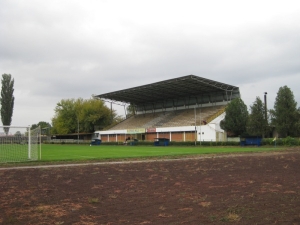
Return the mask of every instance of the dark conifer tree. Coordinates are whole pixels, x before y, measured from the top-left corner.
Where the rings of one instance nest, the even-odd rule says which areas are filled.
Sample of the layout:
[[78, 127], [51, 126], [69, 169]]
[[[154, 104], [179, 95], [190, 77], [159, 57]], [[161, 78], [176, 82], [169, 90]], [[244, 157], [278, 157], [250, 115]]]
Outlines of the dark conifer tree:
[[221, 128], [228, 132], [238, 136], [246, 133], [246, 127], [248, 118], [248, 114], [247, 107], [241, 98], [236, 98], [229, 103], [226, 108], [226, 115], [224, 119], [221, 123]]
[[295, 136], [297, 132], [297, 127], [296, 127], [298, 120], [297, 103], [294, 98], [294, 95], [290, 88], [286, 87], [288, 86], [282, 86], [284, 87], [280, 87], [279, 91], [278, 91], [274, 106], [274, 110], [272, 112], [272, 123], [275, 125], [276, 129], [280, 135], [280, 136], [284, 137], [289, 136]]
[[265, 117], [266, 113], [265, 110], [266, 110], [264, 105], [262, 101], [259, 97], [256, 97], [256, 99], [254, 103], [250, 107], [250, 112], [249, 119], [247, 127], [248, 133], [252, 135], [257, 135], [265, 137], [266, 131], [267, 133], [268, 124], [267, 120]]
[[[1, 119], [4, 126], [10, 126], [11, 124], [14, 106], [14, 94], [13, 96], [14, 90], [14, 78], [13, 80], [10, 74], [3, 74], [2, 77], [2, 82], [1, 97], [0, 102], [1, 100]], [[7, 135], [9, 131], [9, 128], [5, 127], [4, 130], [6, 134]]]

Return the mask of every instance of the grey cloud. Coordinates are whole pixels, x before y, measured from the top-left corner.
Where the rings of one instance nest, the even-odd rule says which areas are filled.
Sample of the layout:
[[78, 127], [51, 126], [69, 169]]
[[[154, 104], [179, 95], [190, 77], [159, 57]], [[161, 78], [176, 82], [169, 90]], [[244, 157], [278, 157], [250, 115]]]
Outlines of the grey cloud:
[[[117, 7], [108, 2], [56, 1], [11, 1], [5, 0], [0, 2], [0, 28], [2, 33], [0, 45], [0, 64], [1, 74], [10, 73], [15, 78], [16, 104], [13, 122], [22, 123], [22, 117], [27, 116], [30, 123], [36, 123], [40, 120], [49, 121], [54, 114], [54, 107], [62, 98], [90, 98], [92, 94], [100, 94], [191, 74], [234, 85], [239, 86], [247, 105], [252, 104], [256, 96], [260, 96], [267, 90], [271, 107], [280, 85], [290, 86], [298, 103], [300, 94], [296, 85], [299, 81], [300, 61], [300, 25], [299, 7], [294, 12], [276, 17], [270, 14], [269, 19], [237, 18], [230, 20], [233, 24], [225, 24], [222, 20], [227, 18], [218, 17], [222, 10], [217, 9], [218, 13], [209, 14], [205, 17], [200, 17], [207, 10], [212, 10], [211, 6], [201, 9], [201, 14], [189, 13], [197, 11], [192, 6], [195, 2], [189, 1], [190, 6], [177, 11], [172, 8], [181, 6], [176, 2], [168, 12], [169, 4], [161, 4], [157, 16], [146, 11], [148, 7], [155, 11], [155, 3], [146, 6], [138, 1], [133, 4], [118, 2]], [[236, 14], [242, 18], [242, 13]]]

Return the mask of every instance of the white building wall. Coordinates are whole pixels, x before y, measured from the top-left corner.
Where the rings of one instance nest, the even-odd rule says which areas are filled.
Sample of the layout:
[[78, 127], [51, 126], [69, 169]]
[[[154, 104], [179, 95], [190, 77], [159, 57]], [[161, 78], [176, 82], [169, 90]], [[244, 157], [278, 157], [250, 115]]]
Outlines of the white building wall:
[[213, 124], [206, 124], [208, 125], [204, 125], [197, 127], [197, 141], [216, 141], [216, 136], [215, 125]]

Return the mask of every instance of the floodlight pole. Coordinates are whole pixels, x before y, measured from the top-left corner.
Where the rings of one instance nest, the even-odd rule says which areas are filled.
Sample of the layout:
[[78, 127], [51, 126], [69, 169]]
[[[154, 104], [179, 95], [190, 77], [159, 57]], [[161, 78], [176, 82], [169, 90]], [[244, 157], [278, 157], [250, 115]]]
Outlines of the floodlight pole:
[[264, 97], [265, 111], [265, 118], [267, 121], [267, 92], [264, 93]]
[[[268, 124], [267, 109], [267, 92], [264, 92], [264, 100], [265, 114], [266, 126]], [[263, 137], [265, 137], [266, 133], [265, 134], [264, 132]]]

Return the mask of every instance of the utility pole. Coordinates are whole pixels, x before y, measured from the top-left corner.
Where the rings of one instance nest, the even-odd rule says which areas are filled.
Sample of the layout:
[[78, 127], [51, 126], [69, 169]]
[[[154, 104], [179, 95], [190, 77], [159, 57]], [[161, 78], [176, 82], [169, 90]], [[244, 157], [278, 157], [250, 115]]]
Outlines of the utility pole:
[[[267, 110], [267, 92], [264, 93], [264, 98], [265, 112], [265, 123], [267, 127], [268, 125]], [[266, 126], [265, 131], [263, 135], [264, 138], [266, 134], [267, 136], [269, 135], [265, 133], [267, 133], [266, 130], [267, 132], [267, 128]]]
[[267, 92], [264, 93], [264, 97], [265, 111], [265, 118], [267, 122]]

